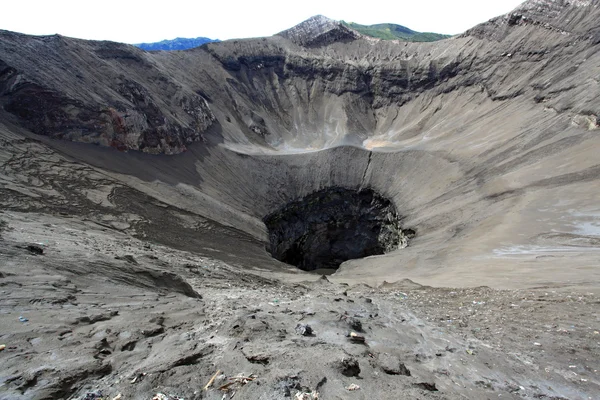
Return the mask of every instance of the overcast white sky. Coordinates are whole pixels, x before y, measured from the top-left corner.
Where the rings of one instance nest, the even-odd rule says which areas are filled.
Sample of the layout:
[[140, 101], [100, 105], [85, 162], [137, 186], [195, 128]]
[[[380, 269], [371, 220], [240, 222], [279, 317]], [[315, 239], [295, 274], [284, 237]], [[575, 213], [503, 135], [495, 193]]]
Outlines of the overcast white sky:
[[404, 25], [414, 30], [453, 34], [460, 33], [479, 23], [508, 12], [520, 4], [523, 0], [395, 0], [391, 1], [317, 0], [256, 0], [234, 1], [213, 0], [209, 1], [179, 0], [156, 1], [120, 0], [19, 0], [15, 1], [2, 1], [0, 17], [0, 29], [38, 35], [58, 33], [67, 36], [87, 39], [110, 40], [130, 43], [151, 42], [178, 37], [196, 37], [201, 36], [222, 39], [269, 36], [294, 25], [314, 15], [321, 14], [333, 19], [368, 24], [389, 22]]

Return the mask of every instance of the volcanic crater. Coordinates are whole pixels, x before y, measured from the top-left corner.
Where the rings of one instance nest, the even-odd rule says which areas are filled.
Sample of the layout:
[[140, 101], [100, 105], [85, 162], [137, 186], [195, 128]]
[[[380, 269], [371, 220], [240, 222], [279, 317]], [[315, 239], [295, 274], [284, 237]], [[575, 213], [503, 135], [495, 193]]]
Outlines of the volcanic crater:
[[529, 0], [508, 14], [490, 20], [450, 39], [427, 43], [384, 41], [364, 36], [341, 23], [317, 16], [272, 37], [210, 43], [187, 51], [147, 52], [126, 44], [0, 31], [0, 339], [0, 397], [13, 399], [84, 398], [169, 398], [270, 398], [345, 398], [351, 387], [355, 398], [518, 398], [600, 398], [597, 294], [600, 287], [600, 134], [600, 3], [596, 0]]

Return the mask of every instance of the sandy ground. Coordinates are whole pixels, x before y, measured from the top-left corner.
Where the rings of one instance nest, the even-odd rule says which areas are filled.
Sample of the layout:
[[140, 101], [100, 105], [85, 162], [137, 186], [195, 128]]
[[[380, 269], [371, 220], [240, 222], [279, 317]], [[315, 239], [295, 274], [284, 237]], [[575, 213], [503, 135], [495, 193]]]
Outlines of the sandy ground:
[[[0, 341], [7, 346], [1, 353], [0, 399], [101, 398], [150, 399], [159, 392], [170, 398], [200, 399], [245, 398], [267, 399], [302, 398], [302, 393], [318, 392], [321, 399], [494, 399], [499, 398], [596, 399], [600, 394], [600, 330], [598, 296], [592, 293], [547, 289], [498, 291], [489, 288], [453, 289], [423, 287], [408, 280], [375, 288], [364, 285], [350, 287], [323, 279], [311, 282], [288, 284], [246, 273], [224, 262], [151, 243], [78, 219], [34, 213], [3, 212], [0, 278]], [[297, 324], [308, 324], [315, 332], [305, 337], [296, 330]], [[352, 331], [364, 336], [365, 342], [356, 343], [346, 336]], [[218, 370], [218, 376], [208, 390], [202, 389]], [[31, 243], [44, 250], [41, 255], [26, 247]], [[347, 390], [353, 383], [361, 389]]]

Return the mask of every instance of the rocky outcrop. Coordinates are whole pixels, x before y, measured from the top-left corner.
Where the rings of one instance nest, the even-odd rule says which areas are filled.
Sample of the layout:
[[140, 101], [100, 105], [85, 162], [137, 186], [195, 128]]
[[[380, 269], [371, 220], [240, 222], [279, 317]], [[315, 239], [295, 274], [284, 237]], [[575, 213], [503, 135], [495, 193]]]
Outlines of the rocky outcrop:
[[57, 36], [34, 37], [4, 32], [0, 36], [0, 99], [3, 109], [17, 117], [22, 124], [35, 133], [61, 139], [111, 146], [121, 150], [138, 150], [150, 153], [181, 153], [189, 143], [201, 140], [203, 132], [211, 126], [215, 118], [205, 99], [166, 74], [142, 51], [127, 45], [108, 42], [89, 42]]
[[339, 42], [349, 42], [364, 36], [356, 31], [342, 24], [341, 22], [335, 21], [321, 15], [317, 15], [287, 30], [281, 32], [277, 35], [284, 37], [298, 45], [308, 47], [317, 47]]

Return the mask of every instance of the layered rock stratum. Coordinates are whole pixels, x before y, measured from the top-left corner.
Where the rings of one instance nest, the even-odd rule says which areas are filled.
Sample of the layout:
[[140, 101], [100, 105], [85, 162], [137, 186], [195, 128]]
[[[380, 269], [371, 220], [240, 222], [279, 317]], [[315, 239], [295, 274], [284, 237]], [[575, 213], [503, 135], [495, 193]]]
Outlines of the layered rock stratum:
[[[272, 37], [211, 43], [188, 51], [150, 53], [125, 44], [0, 32], [0, 284], [1, 398], [24, 399], [107, 397], [151, 398], [160, 392], [172, 398], [307, 398], [318, 391], [320, 398], [511, 398], [594, 399], [600, 395], [598, 302], [600, 246], [600, 30], [599, 1], [531, 0], [512, 11], [449, 39], [428, 44], [369, 39], [335, 21], [318, 16]], [[272, 238], [301, 251], [301, 268], [314, 270], [312, 251], [333, 255], [326, 280], [278, 260]], [[273, 216], [296, 225], [275, 225], [283, 240], [267, 228]], [[351, 237], [369, 250], [356, 253], [344, 238]], [[370, 201], [357, 203], [347, 192], [371, 196]], [[302, 220], [315, 222], [299, 234]], [[326, 216], [317, 211], [326, 202]]]

